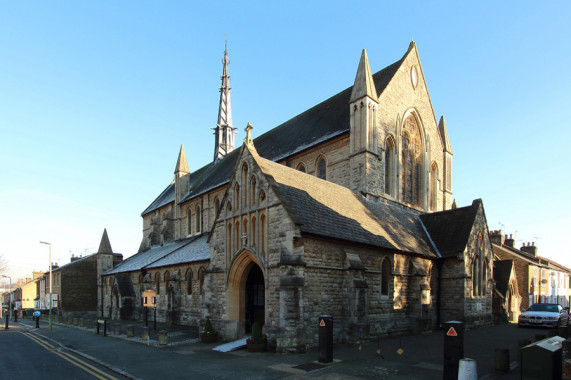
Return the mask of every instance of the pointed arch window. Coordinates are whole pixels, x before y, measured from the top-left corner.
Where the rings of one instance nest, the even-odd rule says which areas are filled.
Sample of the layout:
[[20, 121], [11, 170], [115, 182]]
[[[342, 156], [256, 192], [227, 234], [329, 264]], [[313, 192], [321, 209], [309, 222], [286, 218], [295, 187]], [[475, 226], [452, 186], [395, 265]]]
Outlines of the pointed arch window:
[[187, 271], [185, 278], [187, 283], [186, 290], [187, 295], [191, 295], [192, 293], [192, 269], [189, 268]]
[[382, 262], [381, 269], [381, 295], [385, 295], [388, 296], [389, 292], [389, 288], [391, 276], [391, 268], [390, 261], [388, 258], [384, 258]]
[[159, 295], [160, 293], [160, 275], [158, 271], [155, 275], [155, 280], [156, 294]]
[[215, 200], [215, 218], [216, 216], [217, 215], [218, 215], [220, 208], [220, 201], [219, 197], [216, 197]]
[[306, 173], [306, 168], [304, 164], [303, 163], [299, 163], [296, 168], [299, 171]]
[[187, 235], [191, 235], [192, 231], [192, 213], [190, 207], [187, 212]]
[[205, 270], [204, 267], [201, 266], [198, 273], [199, 288], [199, 292], [202, 293], [203, 289], [204, 281], [204, 274]]
[[201, 233], [201, 209], [199, 205], [197, 205], [196, 208], [196, 232], [197, 234]]
[[240, 187], [238, 183], [236, 183], [235, 186], [234, 197], [234, 201], [236, 209], [237, 210], [241, 209], [240, 208]]
[[248, 166], [245, 162], [242, 167], [242, 176], [241, 183], [243, 187], [242, 198], [243, 196], [242, 203], [242, 207], [247, 207], [247, 198], [248, 194], [247, 190], [248, 172]]
[[240, 224], [239, 220], [236, 220], [235, 225], [235, 241], [234, 245], [236, 250], [239, 250], [240, 248]]
[[228, 221], [227, 228], [226, 244], [227, 248], [227, 256], [229, 260], [231, 258], [232, 248], [232, 223]]
[[385, 193], [394, 197], [395, 195], [395, 144], [394, 140], [391, 135], [386, 141], [385, 158]]
[[244, 217], [242, 221], [242, 234], [240, 238], [241, 240], [241, 246], [244, 247], [248, 245], [248, 221], [247, 217]]
[[316, 176], [321, 179], [326, 180], [327, 178], [327, 164], [325, 156], [321, 156], [317, 159], [316, 164]]
[[419, 125], [416, 119], [413, 115], [409, 115], [405, 120], [403, 126], [401, 163], [402, 165], [402, 200], [407, 203], [417, 206], [421, 206], [422, 180], [421, 165], [422, 161], [423, 145]]
[[164, 274], [164, 281], [166, 285], [167, 283], [170, 279], [170, 275], [169, 271], [166, 271]]
[[250, 182], [250, 203], [251, 205], [255, 205], [256, 203], [257, 192], [256, 187], [256, 178], [253, 176], [252, 175]]
[[254, 214], [251, 218], [251, 245], [254, 246], [257, 244], [256, 225], [256, 217]]
[[434, 212], [437, 208], [437, 198], [438, 190], [437, 186], [438, 182], [438, 168], [436, 162], [433, 162], [431, 166], [430, 179], [430, 210]]
[[260, 216], [260, 248], [259, 248], [261, 252], [265, 252], [266, 236], [266, 217], [264, 212]]

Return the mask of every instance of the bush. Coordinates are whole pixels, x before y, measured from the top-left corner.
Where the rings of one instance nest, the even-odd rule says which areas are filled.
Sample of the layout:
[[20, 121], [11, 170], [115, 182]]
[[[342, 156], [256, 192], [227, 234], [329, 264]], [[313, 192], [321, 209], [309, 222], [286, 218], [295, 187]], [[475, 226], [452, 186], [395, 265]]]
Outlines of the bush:
[[207, 334], [212, 334], [216, 333], [216, 332], [213, 327], [209, 318], [207, 318], [205, 324], [204, 332]]

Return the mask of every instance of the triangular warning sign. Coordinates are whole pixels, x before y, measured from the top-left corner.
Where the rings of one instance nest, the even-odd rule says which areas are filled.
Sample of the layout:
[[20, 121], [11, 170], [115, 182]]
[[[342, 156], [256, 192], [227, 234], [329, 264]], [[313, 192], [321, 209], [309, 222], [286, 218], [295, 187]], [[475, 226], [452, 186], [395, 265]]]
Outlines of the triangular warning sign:
[[326, 326], [324, 321], [323, 318], [320, 322], [320, 326], [324, 327], [325, 326]]
[[448, 336], [457, 336], [457, 333], [453, 327], [450, 327], [450, 328], [446, 334]]

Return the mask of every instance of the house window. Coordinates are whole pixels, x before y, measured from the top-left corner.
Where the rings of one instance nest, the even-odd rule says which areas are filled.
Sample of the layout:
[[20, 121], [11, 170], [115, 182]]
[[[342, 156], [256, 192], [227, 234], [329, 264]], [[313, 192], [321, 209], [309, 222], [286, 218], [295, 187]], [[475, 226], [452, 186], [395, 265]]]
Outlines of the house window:
[[387, 257], [382, 261], [381, 270], [381, 295], [388, 295], [389, 293], [389, 288], [391, 273], [391, 268], [390, 261]]
[[317, 161], [316, 164], [316, 174], [318, 178], [326, 180], [327, 174], [327, 169], [326, 171], [327, 165], [326, 160], [324, 156], [320, 156]]

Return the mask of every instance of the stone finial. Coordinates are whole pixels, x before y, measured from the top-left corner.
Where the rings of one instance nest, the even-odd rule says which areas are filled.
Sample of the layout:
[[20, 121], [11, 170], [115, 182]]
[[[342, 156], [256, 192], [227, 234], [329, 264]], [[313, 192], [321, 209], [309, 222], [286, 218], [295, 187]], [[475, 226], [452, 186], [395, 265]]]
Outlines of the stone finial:
[[253, 127], [249, 121], [245, 129], [246, 135], [245, 139], [244, 140], [245, 145], [246, 145], [251, 148], [252, 146], [253, 148], [253, 140], [251, 134]]

